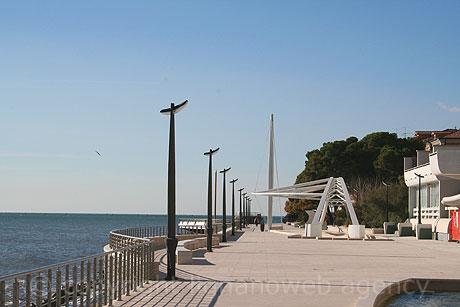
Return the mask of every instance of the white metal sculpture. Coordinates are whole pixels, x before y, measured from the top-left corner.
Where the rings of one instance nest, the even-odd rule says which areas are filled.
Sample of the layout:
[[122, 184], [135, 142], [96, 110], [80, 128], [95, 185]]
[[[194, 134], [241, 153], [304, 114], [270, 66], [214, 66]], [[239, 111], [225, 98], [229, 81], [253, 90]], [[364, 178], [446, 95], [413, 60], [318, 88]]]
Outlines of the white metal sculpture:
[[[270, 125], [269, 152], [269, 156], [268, 179], [268, 189], [273, 189], [274, 183], [274, 153], [275, 155], [274, 148], [274, 121], [273, 114], [271, 114], [270, 121]], [[268, 229], [271, 230], [272, 228], [273, 212], [273, 199], [270, 195], [268, 198]]]
[[306, 236], [321, 236], [321, 227], [325, 219], [328, 206], [334, 206], [343, 205], [348, 212], [352, 223], [352, 225], [359, 225], [359, 223], [344, 180], [341, 176], [337, 178], [331, 177], [323, 179], [308, 182], [280, 188], [271, 189], [264, 191], [256, 192], [252, 193], [253, 195], [297, 199], [317, 200], [319, 203], [311, 224], [309, 233], [308, 226]]

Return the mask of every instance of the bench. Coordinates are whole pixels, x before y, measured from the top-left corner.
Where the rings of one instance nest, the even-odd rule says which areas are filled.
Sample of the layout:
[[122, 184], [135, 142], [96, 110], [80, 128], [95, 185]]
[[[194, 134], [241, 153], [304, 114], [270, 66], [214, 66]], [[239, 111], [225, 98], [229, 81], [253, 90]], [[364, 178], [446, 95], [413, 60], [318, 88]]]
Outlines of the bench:
[[194, 240], [198, 241], [198, 247], [201, 248], [202, 248], [206, 246], [206, 242], [207, 238], [198, 238]]
[[413, 227], [411, 223], [398, 223], [398, 233], [400, 237], [407, 236], [413, 236]]
[[177, 259], [176, 257], [177, 263], [178, 264], [192, 264], [193, 262], [193, 251], [183, 246], [178, 246], [176, 249], [176, 253]]
[[[217, 236], [213, 236], [212, 239], [212, 246], [218, 246], [220, 242], [220, 238]], [[207, 240], [205, 237], [204, 246], [202, 247], [207, 247]]]
[[[176, 256], [177, 264], [193, 264], [193, 250], [206, 246], [206, 242], [207, 238], [198, 238], [192, 239], [187, 240], [179, 241], [176, 250]], [[213, 246], [219, 245], [219, 237], [212, 237], [212, 242]]]

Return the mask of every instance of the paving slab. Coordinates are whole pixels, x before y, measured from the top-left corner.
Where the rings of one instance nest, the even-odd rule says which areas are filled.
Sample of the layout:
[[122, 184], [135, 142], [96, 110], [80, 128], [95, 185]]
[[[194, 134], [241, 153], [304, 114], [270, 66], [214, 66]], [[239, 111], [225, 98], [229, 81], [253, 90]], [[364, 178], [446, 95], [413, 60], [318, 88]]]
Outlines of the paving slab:
[[[252, 226], [234, 238], [214, 248], [212, 253], [207, 253], [202, 250], [195, 251], [193, 265], [178, 265], [176, 270], [177, 281], [155, 281], [147, 287], [120, 302], [116, 302], [115, 306], [233, 306], [241, 305], [262, 306], [355, 306], [358, 301], [378, 291], [384, 286], [406, 278], [458, 278], [456, 267], [460, 265], [460, 244], [437, 241], [418, 241], [413, 238], [405, 238], [392, 237], [395, 241], [293, 240], [282, 234], [273, 232], [261, 232]], [[160, 270], [164, 273], [166, 269], [165, 250], [156, 252], [156, 258], [161, 261]]]

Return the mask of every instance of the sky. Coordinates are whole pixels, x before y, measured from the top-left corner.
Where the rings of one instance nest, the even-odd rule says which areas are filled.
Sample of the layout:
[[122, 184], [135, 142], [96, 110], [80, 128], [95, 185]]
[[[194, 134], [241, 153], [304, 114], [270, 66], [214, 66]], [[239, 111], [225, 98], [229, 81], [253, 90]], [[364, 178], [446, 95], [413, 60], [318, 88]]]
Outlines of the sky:
[[[226, 179], [240, 178], [235, 187], [251, 192], [267, 188], [267, 141], [270, 113], [274, 114], [278, 174], [275, 186], [291, 185], [304, 167], [306, 152], [321, 147], [322, 143], [354, 136], [360, 138], [374, 131], [387, 131], [410, 135], [416, 130], [440, 130], [460, 125], [460, 1], [128, 1], [2, 1], [0, 5], [0, 212], [166, 213], [169, 117], [159, 114], [161, 109], [188, 99], [190, 104], [176, 116], [176, 170], [177, 212], [181, 214], [206, 214], [208, 161], [203, 153], [211, 148], [222, 148], [213, 158], [213, 169], [231, 168]], [[253, 210], [266, 214], [266, 199], [253, 197]], [[222, 178], [218, 177], [218, 214], [222, 203]], [[274, 215], [281, 213], [284, 201], [275, 201]], [[231, 188], [228, 184], [227, 204], [231, 201]]]

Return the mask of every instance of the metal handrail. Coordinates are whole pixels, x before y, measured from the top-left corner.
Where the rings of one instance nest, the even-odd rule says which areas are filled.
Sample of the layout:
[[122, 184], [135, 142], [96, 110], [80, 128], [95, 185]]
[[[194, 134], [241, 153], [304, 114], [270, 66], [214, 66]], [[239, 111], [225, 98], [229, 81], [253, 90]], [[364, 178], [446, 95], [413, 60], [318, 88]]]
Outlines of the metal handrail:
[[121, 300], [122, 295], [128, 295], [132, 291], [155, 279], [154, 264], [154, 241], [141, 238], [135, 238], [144, 242], [87, 257], [72, 260], [18, 273], [0, 277], [0, 307], [12, 306], [17, 307], [21, 306], [30, 307], [34, 305], [38, 307], [82, 306], [91, 307], [106, 305], [112, 305], [113, 300]]
[[[18, 273], [8, 275], [0, 277], [0, 282], [3, 281], [14, 278], [18, 278], [23, 277], [27, 275], [41, 272], [46, 271], [50, 269], [54, 269], [66, 265], [76, 264], [85, 261], [91, 260], [99, 257], [118, 252], [121, 252], [130, 248], [130, 246], [126, 247], [90, 256], [76, 259], [55, 264], [47, 266], [45, 266], [35, 269]], [[139, 246], [147, 244], [151, 240], [145, 240], [148, 242], [135, 245]], [[131, 246], [134, 247], [136, 246]]]
[[[137, 227], [120, 229], [114, 230], [110, 232], [110, 239], [109, 244], [112, 249], [116, 249], [121, 248], [135, 244], [138, 244], [155, 237], [165, 237], [167, 234], [167, 226], [152, 226], [148, 227]], [[178, 235], [185, 234], [190, 234], [190, 230], [178, 227], [177, 228], [176, 232]]]
[[[110, 232], [110, 243], [111, 251], [42, 267], [35, 269], [0, 277], [0, 307], [12, 306], [17, 307], [21, 306], [30, 307], [52, 307], [71, 306], [100, 307], [104, 305], [112, 305], [113, 300], [121, 301], [122, 295], [130, 295], [131, 292], [155, 279], [154, 256], [155, 242], [153, 238], [167, 236], [167, 226], [153, 226], [118, 229]], [[193, 234], [192, 230], [177, 227], [177, 234]], [[222, 229], [222, 224], [214, 224], [215, 233]]]

